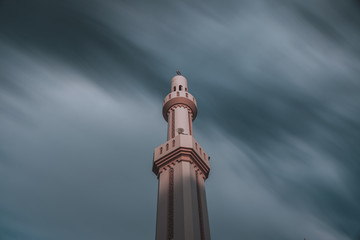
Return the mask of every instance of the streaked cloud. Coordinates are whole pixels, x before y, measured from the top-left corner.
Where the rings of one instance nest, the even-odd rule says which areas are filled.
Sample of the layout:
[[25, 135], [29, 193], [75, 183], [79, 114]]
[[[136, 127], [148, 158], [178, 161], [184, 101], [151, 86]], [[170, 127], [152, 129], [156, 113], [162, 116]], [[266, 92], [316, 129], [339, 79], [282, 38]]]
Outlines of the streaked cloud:
[[358, 239], [360, 235], [359, 222], [359, 141], [360, 54], [359, 7], [357, 1], [257, 1], [193, 2], [97, 1], [4, 1], [0, 3], [0, 161], [0, 239], [104, 239], [125, 238], [136, 239], [153, 238], [155, 233], [157, 181], [151, 170], [153, 148], [162, 143], [166, 135], [166, 125], [161, 116], [162, 97], [168, 92], [170, 79], [178, 68], [188, 79], [190, 92], [198, 99], [199, 115], [194, 124], [195, 136], [211, 156], [212, 171], [207, 186], [211, 233], [213, 238], [240, 239]]

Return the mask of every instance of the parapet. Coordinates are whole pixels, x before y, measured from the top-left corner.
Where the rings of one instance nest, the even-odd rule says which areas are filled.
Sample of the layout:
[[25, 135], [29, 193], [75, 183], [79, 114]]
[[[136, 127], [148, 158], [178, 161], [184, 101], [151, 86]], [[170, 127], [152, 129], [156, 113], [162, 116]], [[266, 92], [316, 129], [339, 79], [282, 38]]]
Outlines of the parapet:
[[183, 104], [187, 106], [191, 109], [193, 115], [193, 119], [194, 121], [197, 115], [197, 106], [196, 99], [190, 93], [182, 91], [183, 92], [178, 91], [176, 92], [172, 92], [168, 94], [165, 98], [163, 102], [163, 116], [166, 121], [168, 121], [168, 116], [167, 114], [169, 109], [173, 106], [177, 104]]
[[158, 174], [161, 170], [163, 168], [175, 161], [188, 161], [194, 164], [201, 172], [204, 176], [204, 178], [207, 178], [210, 170], [209, 163], [209, 157], [199, 144], [197, 142], [193, 136], [189, 135], [184, 135], [180, 134], [175, 137], [171, 139], [163, 144], [154, 149], [154, 154], [153, 173]]

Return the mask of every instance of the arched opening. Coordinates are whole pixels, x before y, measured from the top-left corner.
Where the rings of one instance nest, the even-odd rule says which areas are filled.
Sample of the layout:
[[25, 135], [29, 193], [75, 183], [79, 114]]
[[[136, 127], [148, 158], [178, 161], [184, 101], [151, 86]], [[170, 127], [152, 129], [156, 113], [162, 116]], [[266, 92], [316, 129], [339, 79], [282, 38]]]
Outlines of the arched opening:
[[185, 89], [186, 93], [188, 91], [186, 87]]
[[173, 91], [176, 91], [176, 86], [174, 86], [173, 89]]
[[182, 91], [182, 85], [179, 86], [179, 91]]

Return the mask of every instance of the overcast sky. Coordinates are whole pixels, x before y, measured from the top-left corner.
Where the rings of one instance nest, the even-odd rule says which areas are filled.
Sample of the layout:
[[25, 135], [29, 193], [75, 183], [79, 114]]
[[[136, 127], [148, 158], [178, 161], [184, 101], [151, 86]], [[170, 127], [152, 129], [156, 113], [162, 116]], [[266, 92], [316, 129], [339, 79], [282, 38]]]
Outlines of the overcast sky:
[[155, 239], [157, 179], [152, 170], [153, 149], [166, 141], [167, 125], [162, 116], [162, 100], [170, 90], [170, 80], [178, 69], [188, 79], [189, 90], [197, 99], [199, 113], [194, 125], [194, 136], [211, 157], [211, 173], [206, 183], [211, 239], [279, 240], [360, 240], [360, 2], [356, 0], [286, 0], [191, 1], [39, 0], [0, 0], [0, 240], [42, 240]]

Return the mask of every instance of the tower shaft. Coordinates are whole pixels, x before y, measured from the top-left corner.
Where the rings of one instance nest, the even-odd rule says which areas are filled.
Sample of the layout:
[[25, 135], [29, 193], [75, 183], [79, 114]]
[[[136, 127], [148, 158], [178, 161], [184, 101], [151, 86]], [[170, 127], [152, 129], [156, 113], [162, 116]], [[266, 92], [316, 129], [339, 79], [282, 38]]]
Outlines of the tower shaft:
[[154, 158], [153, 171], [158, 177], [158, 202], [157, 211], [156, 240], [210, 240], [210, 234], [205, 189], [205, 181], [208, 176], [210, 170], [209, 165], [209, 157], [193, 137], [192, 121], [196, 118], [197, 112], [197, 107], [195, 98], [188, 92], [187, 81], [183, 76], [179, 75], [172, 78], [171, 85], [172, 92], [165, 97], [163, 104], [163, 115], [168, 124], [167, 142], [154, 149]]

